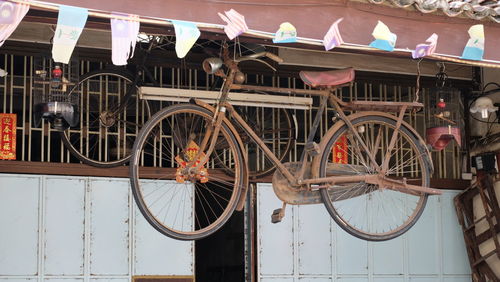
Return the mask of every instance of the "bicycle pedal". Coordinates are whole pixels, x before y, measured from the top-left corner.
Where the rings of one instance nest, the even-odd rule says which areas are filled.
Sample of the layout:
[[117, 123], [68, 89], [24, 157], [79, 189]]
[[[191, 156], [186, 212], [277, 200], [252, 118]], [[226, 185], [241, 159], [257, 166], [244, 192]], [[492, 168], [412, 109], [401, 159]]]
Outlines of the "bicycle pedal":
[[271, 222], [275, 224], [281, 222], [282, 218], [284, 217], [284, 213], [282, 213], [282, 208], [279, 208], [274, 210], [272, 215], [271, 216]]
[[314, 157], [320, 153], [320, 149], [319, 145], [315, 142], [311, 142], [306, 144], [305, 149], [309, 155]]

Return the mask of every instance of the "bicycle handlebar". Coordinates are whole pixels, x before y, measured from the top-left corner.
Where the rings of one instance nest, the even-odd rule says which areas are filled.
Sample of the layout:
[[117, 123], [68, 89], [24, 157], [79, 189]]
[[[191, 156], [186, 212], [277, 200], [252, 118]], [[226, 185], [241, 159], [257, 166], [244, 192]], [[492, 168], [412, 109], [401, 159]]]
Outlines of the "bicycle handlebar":
[[276, 55], [269, 52], [260, 52], [254, 54], [243, 56], [234, 60], [236, 62], [240, 62], [250, 60], [256, 60], [262, 57], [267, 57], [272, 60], [278, 63], [283, 63], [283, 59]]

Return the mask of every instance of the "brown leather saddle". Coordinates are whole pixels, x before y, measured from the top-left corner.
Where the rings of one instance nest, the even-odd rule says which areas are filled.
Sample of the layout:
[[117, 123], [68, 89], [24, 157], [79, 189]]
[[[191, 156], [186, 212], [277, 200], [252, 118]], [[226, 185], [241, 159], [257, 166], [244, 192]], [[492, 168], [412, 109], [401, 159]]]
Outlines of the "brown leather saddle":
[[304, 83], [312, 87], [327, 87], [336, 86], [348, 83], [354, 80], [355, 75], [354, 68], [346, 68], [346, 69], [326, 71], [301, 71], [299, 74]]

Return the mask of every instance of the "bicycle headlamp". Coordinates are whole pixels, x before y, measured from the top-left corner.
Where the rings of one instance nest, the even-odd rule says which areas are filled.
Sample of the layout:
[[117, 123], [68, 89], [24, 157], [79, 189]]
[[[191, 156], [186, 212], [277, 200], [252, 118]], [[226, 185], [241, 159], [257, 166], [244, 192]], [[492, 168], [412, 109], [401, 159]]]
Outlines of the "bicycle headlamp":
[[208, 58], [203, 61], [202, 66], [204, 71], [209, 74], [213, 74], [219, 70], [222, 66], [223, 65], [223, 61], [219, 58], [213, 57], [209, 58]]

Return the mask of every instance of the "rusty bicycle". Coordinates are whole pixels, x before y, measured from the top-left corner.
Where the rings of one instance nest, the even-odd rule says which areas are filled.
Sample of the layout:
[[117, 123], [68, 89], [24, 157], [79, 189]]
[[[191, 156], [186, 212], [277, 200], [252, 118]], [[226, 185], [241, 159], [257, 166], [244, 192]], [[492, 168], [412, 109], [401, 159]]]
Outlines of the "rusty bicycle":
[[[374, 241], [388, 240], [401, 235], [413, 226], [422, 213], [429, 195], [441, 194], [439, 190], [429, 188], [430, 176], [433, 170], [430, 154], [421, 137], [404, 119], [406, 111], [421, 109], [423, 105], [418, 102], [344, 101], [335, 95], [335, 90], [352, 83], [355, 72], [352, 68], [322, 72], [300, 71], [301, 80], [315, 89], [295, 89], [244, 85], [244, 76], [238, 66], [242, 61], [254, 60], [272, 67], [264, 58], [279, 62], [283, 60], [268, 51], [245, 56], [231, 56], [225, 47], [221, 58], [211, 58], [204, 61], [203, 69], [225, 79], [216, 104], [211, 105], [197, 99], [191, 99], [189, 103], [172, 105], [159, 111], [144, 125], [134, 144], [130, 167], [131, 186], [135, 200], [142, 214], [153, 227], [165, 235], [180, 240], [194, 240], [206, 237], [221, 228], [235, 210], [241, 210], [244, 205], [248, 183], [247, 153], [239, 132], [244, 131], [262, 150], [276, 168], [273, 177], [273, 190], [284, 206], [273, 213], [272, 222], [279, 222], [284, 215], [286, 204], [323, 204], [336, 223], [347, 232], [359, 238]], [[236, 111], [228, 98], [229, 92], [241, 90], [319, 96], [320, 102], [300, 162], [282, 162]], [[323, 136], [318, 144], [313, 141], [328, 102], [335, 110], [336, 122]], [[229, 167], [232, 173], [224, 173]]]

